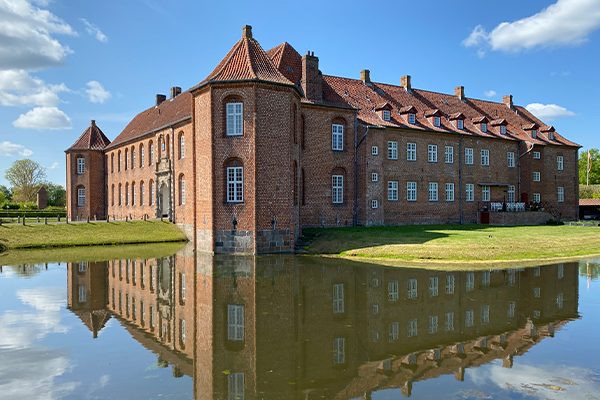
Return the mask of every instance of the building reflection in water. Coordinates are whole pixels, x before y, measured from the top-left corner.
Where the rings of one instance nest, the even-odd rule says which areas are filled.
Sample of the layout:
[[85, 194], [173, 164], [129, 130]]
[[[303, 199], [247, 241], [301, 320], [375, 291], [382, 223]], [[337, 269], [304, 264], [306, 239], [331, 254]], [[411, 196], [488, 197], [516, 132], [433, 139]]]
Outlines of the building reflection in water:
[[578, 316], [578, 263], [531, 268], [469, 272], [389, 268], [345, 261], [289, 256], [250, 257], [214, 257], [182, 252], [166, 258], [117, 260], [95, 263], [73, 263], [68, 265], [68, 306], [96, 336], [110, 317], [118, 319], [136, 340], [157, 355], [159, 365], [172, 367], [174, 376], [191, 375], [197, 399], [248, 399], [269, 398], [302, 399], [331, 398], [368, 398], [377, 390], [398, 388], [409, 397], [414, 383], [447, 374], [463, 381], [466, 368], [474, 368], [500, 358], [504, 367], [512, 367], [515, 358]]

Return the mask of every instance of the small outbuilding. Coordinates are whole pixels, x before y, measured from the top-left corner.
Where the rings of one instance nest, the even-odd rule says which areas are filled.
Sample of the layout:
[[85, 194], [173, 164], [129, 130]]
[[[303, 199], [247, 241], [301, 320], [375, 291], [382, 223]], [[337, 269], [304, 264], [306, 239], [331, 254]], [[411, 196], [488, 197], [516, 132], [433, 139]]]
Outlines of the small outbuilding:
[[579, 199], [579, 216], [580, 220], [600, 220], [600, 199]]
[[39, 190], [37, 192], [37, 208], [41, 210], [47, 208], [48, 204], [48, 194], [46, 189], [45, 186], [41, 186]]

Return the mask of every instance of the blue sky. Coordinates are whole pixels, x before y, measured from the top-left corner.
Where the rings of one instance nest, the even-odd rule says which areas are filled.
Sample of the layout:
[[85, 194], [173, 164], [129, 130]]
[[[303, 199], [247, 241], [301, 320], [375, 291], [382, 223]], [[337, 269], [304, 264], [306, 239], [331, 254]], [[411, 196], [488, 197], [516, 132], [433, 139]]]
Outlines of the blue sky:
[[513, 94], [515, 103], [527, 107], [570, 139], [587, 147], [600, 147], [596, 117], [600, 108], [600, 76], [597, 72], [600, 53], [600, 0], [506, 0], [493, 2], [476, 0], [410, 2], [406, 1], [353, 2], [347, 1], [174, 1], [144, 0], [69, 1], [65, 0], [0, 0], [0, 184], [6, 184], [4, 172], [16, 159], [29, 157], [46, 166], [49, 180], [65, 184], [64, 152], [94, 119], [109, 138], [114, 139], [132, 117], [153, 104], [155, 93], [167, 93], [171, 86], [191, 87], [207, 75], [240, 37], [242, 25], [252, 24], [254, 36], [266, 50], [284, 41], [291, 43], [302, 55], [311, 49], [318, 56], [322, 73], [358, 78], [360, 69], [370, 69], [372, 80], [397, 84], [404, 73], [412, 75], [413, 87], [451, 93], [456, 85], [464, 85], [466, 96], [500, 101], [503, 94]]

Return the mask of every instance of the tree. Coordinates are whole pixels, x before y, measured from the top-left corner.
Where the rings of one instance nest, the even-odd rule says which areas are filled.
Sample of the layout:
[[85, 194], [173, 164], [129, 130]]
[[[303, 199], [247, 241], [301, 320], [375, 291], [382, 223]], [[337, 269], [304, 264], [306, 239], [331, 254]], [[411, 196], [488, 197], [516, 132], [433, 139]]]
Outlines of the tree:
[[[12, 193], [10, 189], [3, 185], [0, 185], [0, 198], [4, 198], [4, 201], [11, 201], [12, 199]], [[0, 203], [2, 202], [1, 200]]]
[[38, 163], [32, 160], [26, 159], [15, 161], [11, 167], [5, 172], [5, 177], [12, 186], [13, 196], [15, 201], [36, 201], [36, 194], [39, 187], [44, 181], [46, 177], [45, 169]]
[[596, 149], [588, 149], [590, 150], [580, 152], [579, 165], [579, 183], [585, 185], [587, 182], [588, 154], [589, 151], [590, 157], [591, 169], [589, 173], [589, 184], [600, 184], [600, 150]]
[[66, 204], [66, 191], [64, 187], [47, 181], [44, 185], [47, 191], [48, 195], [48, 206], [55, 206], [64, 207]]

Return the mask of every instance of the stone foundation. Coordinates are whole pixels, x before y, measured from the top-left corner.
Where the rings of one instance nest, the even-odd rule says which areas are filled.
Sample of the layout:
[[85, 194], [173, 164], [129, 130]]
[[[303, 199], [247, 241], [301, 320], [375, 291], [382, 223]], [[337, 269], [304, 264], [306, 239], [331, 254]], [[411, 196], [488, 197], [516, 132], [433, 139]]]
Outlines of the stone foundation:
[[490, 220], [490, 225], [512, 226], [523, 225], [543, 225], [553, 218], [551, 214], [544, 212], [536, 211], [538, 212], [528, 211], [524, 212], [489, 212]]

